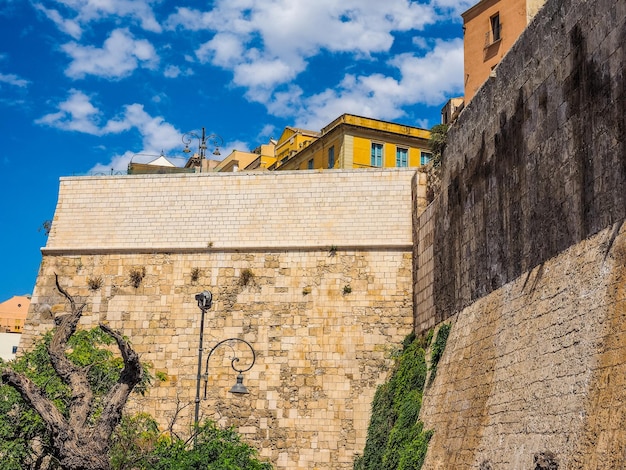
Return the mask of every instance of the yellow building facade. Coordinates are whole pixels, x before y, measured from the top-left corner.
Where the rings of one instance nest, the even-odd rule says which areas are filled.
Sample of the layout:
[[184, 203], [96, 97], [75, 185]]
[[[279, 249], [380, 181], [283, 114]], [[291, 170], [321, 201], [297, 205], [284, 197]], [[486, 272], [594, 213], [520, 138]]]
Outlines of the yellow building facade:
[[417, 167], [427, 163], [431, 157], [429, 143], [430, 131], [410, 126], [347, 114], [343, 114], [321, 130], [318, 138], [310, 141], [301, 146], [290, 157], [274, 169], [281, 170], [330, 169]]
[[289, 126], [285, 128], [277, 142], [275, 151], [276, 153], [276, 163], [270, 167], [271, 170], [282, 169], [281, 167], [283, 166], [304, 148], [308, 147], [311, 143], [315, 141], [320, 137], [320, 133], [316, 131], [308, 130]]
[[234, 150], [223, 160], [216, 165], [213, 171], [220, 172], [229, 172], [259, 170], [267, 170], [276, 160], [275, 153], [276, 141], [270, 139], [269, 143], [261, 145], [250, 152]]

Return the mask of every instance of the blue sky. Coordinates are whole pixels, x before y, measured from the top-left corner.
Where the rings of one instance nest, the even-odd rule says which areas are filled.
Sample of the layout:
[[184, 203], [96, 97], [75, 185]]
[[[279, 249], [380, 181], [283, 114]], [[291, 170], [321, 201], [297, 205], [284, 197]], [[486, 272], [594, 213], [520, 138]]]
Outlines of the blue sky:
[[129, 160], [140, 161], [143, 154], [183, 157], [182, 133], [206, 128], [208, 133], [217, 133], [224, 139], [223, 157], [235, 148], [246, 151], [279, 136], [287, 124], [317, 131], [344, 112], [427, 128], [439, 123], [439, 110], [448, 98], [462, 95], [463, 65], [462, 26], [460, 14], [476, 2], [451, 0], [412, 1], [400, 0], [225, 0], [198, 2], [187, 0], [0, 0], [0, 199], [2, 205], [0, 239], [0, 301], [33, 291], [46, 237], [38, 228], [54, 215], [60, 177], [125, 170]]

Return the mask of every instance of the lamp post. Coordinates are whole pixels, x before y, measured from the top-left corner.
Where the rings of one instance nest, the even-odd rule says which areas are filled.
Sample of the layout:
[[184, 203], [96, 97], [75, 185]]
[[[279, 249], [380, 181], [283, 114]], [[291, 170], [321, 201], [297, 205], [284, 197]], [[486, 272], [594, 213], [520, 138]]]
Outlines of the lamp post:
[[[250, 343], [240, 338], [228, 338], [217, 343], [210, 351], [207, 357], [204, 377], [205, 381], [204, 394], [204, 399], [207, 398], [208, 374], [209, 360], [214, 351], [220, 346], [224, 344], [228, 345], [232, 350], [234, 355], [231, 361], [231, 367], [238, 374], [235, 385], [229, 390], [230, 393], [237, 394], [247, 394], [249, 393], [247, 389], [243, 384], [243, 373], [246, 372], [252, 368], [256, 359], [256, 354]], [[245, 344], [250, 350], [252, 354], [252, 361], [248, 367], [240, 368], [235, 365], [240, 362], [232, 345], [234, 342], [239, 342]]]
[[[202, 313], [201, 318], [200, 341], [198, 353], [198, 366], [195, 405], [194, 426], [196, 431], [198, 429], [199, 419], [200, 397], [200, 381], [204, 377], [204, 399], [207, 399], [208, 375], [209, 361], [214, 351], [219, 347], [223, 345], [229, 346], [233, 352], [233, 357], [231, 360], [231, 367], [238, 374], [235, 385], [228, 392], [235, 394], [247, 394], [249, 393], [243, 382], [243, 374], [252, 368], [256, 360], [256, 354], [251, 344], [244, 340], [239, 338], [230, 338], [220, 341], [211, 349], [207, 355], [205, 372], [202, 376], [203, 337], [205, 312], [210, 309], [212, 304], [212, 294], [208, 291], [204, 291], [194, 296]], [[245, 344], [250, 350], [252, 354], [252, 360], [249, 366], [245, 367], [237, 367], [240, 360], [232, 344], [237, 342]]]
[[217, 156], [221, 155], [219, 148], [224, 142], [222, 137], [217, 134], [211, 134], [207, 136], [205, 132], [205, 128], [203, 126], [201, 135], [199, 135], [194, 132], [190, 132], [183, 134], [182, 141], [185, 145], [183, 152], [187, 154], [192, 152], [189, 145], [194, 138], [198, 139], [198, 162], [201, 169], [202, 162], [206, 157], [207, 142], [211, 143], [214, 148], [213, 155]]
[[212, 296], [211, 292], [206, 290], [194, 296], [201, 311], [201, 319], [199, 340], [198, 359], [197, 378], [195, 404], [195, 416], [194, 421], [196, 429], [198, 424], [199, 417], [200, 397], [200, 386], [202, 367], [203, 339], [205, 314], [212, 306]]

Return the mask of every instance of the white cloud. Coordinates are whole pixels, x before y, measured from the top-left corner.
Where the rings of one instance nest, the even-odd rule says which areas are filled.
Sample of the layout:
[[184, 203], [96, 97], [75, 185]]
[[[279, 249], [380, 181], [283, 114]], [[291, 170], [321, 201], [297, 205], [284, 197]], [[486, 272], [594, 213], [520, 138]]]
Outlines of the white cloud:
[[[315, 129], [344, 112], [348, 112], [387, 119], [396, 119], [404, 114], [403, 107], [417, 103], [433, 105], [443, 102], [447, 93], [457, 93], [462, 87], [462, 45], [460, 41], [446, 42], [422, 37], [417, 33], [427, 26], [441, 21], [460, 20], [459, 13], [470, 7], [474, 0], [433, 0], [428, 5], [408, 0], [319, 0], [315, 2], [300, 2], [293, 0], [217, 0], [209, 12], [180, 7], [165, 23], [167, 28], [213, 32], [213, 37], [196, 49], [197, 60], [232, 71], [234, 85], [244, 87], [246, 99], [264, 104], [271, 115], [294, 118], [307, 127]], [[293, 82], [307, 69], [309, 60], [323, 53], [351, 55], [355, 62], [372, 60], [391, 51], [395, 34], [415, 32], [412, 40], [416, 50], [413, 54], [404, 54], [391, 59], [386, 65], [387, 71], [371, 75], [348, 75], [336, 86], [304, 99], [303, 90]]]
[[461, 21], [461, 14], [470, 8], [478, 2], [475, 0], [432, 0], [432, 5], [448, 17], [453, 20]]
[[181, 132], [173, 126], [165, 121], [163, 117], [152, 117], [145, 111], [143, 105], [137, 103], [125, 106], [124, 112], [118, 118], [109, 120], [102, 129], [102, 133], [117, 133], [133, 129], [137, 129], [142, 136], [143, 152], [154, 153], [163, 150], [167, 151], [177, 147], [182, 146], [181, 137]]
[[358, 58], [389, 51], [394, 41], [394, 32], [424, 29], [425, 25], [434, 23], [438, 17], [434, 7], [407, 0], [387, 0], [382, 3], [378, 0], [319, 0], [315, 2], [299, 2], [292, 0], [217, 0], [212, 10], [206, 12], [187, 8], [179, 8], [165, 23], [169, 29], [179, 28], [193, 31], [206, 30], [215, 33], [212, 39], [200, 45], [196, 52], [197, 57], [203, 64], [207, 62], [233, 72], [234, 84], [248, 89], [247, 95], [250, 99], [263, 102], [270, 99], [276, 87], [289, 83], [307, 68], [307, 60], [324, 51], [335, 53], [348, 53]]
[[286, 103], [279, 99], [268, 107], [270, 112], [278, 110], [274, 108], [287, 106], [296, 115], [297, 125], [311, 129], [318, 129], [343, 113], [349, 113], [388, 120], [394, 120], [404, 115], [403, 107], [417, 103], [432, 105], [443, 104], [448, 97], [463, 92], [463, 47], [462, 40], [456, 39], [449, 41], [437, 41], [434, 48], [422, 57], [407, 53], [393, 58], [389, 63], [399, 71], [400, 79], [377, 74], [366, 76], [346, 75], [341, 83], [336, 87], [304, 99], [299, 108], [292, 103]]
[[191, 68], [182, 69], [178, 66], [174, 65], [168, 65], [165, 69], [163, 73], [166, 78], [177, 78], [180, 76], [189, 76], [195, 74]]
[[402, 76], [400, 84], [402, 88], [404, 99], [410, 102], [417, 102], [431, 105], [442, 104], [450, 93], [456, 95], [463, 90], [463, 40], [459, 38], [448, 41], [438, 40], [432, 50], [422, 57], [418, 57], [411, 54], [403, 54], [392, 59], [391, 63], [398, 68]]
[[27, 80], [21, 78], [14, 74], [6, 74], [0, 73], [0, 83], [6, 83], [18, 87], [23, 88], [27, 87], [30, 82]]
[[67, 99], [57, 105], [57, 111], [46, 115], [36, 121], [37, 124], [53, 127], [64, 130], [73, 131], [102, 136], [137, 130], [142, 137], [143, 152], [159, 152], [163, 150], [167, 151], [178, 147], [182, 147], [181, 132], [165, 121], [163, 117], [153, 117], [145, 111], [143, 105], [135, 103], [130, 105], [126, 105], [120, 115], [105, 122], [102, 111], [92, 104], [90, 97], [78, 90], [72, 89]]
[[61, 31], [69, 35], [75, 39], [79, 39], [83, 32], [81, 25], [76, 20], [72, 19], [63, 18], [59, 11], [54, 9], [49, 9], [40, 4], [34, 4], [35, 8], [43, 13], [49, 19], [54, 22]]
[[108, 78], [121, 78], [129, 75], [138, 67], [154, 68], [159, 60], [154, 47], [146, 40], [136, 40], [127, 29], [115, 29], [105, 41], [102, 48], [98, 48], [91, 46], [83, 46], [74, 42], [63, 45], [61, 49], [73, 59], [64, 73], [71, 78], [83, 78], [87, 75], [93, 75]]
[[64, 18], [58, 10], [48, 9], [39, 3], [35, 3], [35, 7], [46, 14], [57, 26], [62, 31], [77, 39], [82, 31], [82, 27], [92, 22], [110, 18], [117, 20], [121, 18], [129, 18], [140, 25], [142, 29], [153, 32], [161, 32], [162, 28], [155, 16], [151, 6], [157, 0], [56, 0], [56, 4], [74, 17], [70, 19]]
[[92, 105], [88, 96], [78, 90], [72, 89], [68, 98], [64, 101], [59, 103], [57, 112], [48, 114], [35, 121], [38, 124], [50, 126], [64, 130], [81, 132], [98, 136], [101, 132], [98, 126], [100, 115], [100, 110]]
[[[117, 155], [113, 156], [110, 162], [105, 164], [99, 163], [90, 169], [88, 173], [91, 175], [98, 175], [100, 174], [105, 175], [114, 174], [118, 172], [124, 172], [128, 169], [128, 165], [135, 155], [135, 152], [128, 151], [121, 155]], [[153, 158], [157, 158], [156, 156]]]
[[196, 51], [196, 55], [201, 62], [211, 62], [215, 65], [225, 68], [235, 67], [244, 53], [243, 44], [239, 37], [228, 32], [216, 34], [211, 40], [201, 45]]

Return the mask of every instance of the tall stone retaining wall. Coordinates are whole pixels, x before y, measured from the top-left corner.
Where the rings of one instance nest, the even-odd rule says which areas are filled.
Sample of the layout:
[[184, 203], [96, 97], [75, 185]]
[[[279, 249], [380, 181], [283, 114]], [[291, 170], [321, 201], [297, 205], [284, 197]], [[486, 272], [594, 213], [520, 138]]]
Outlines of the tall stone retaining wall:
[[426, 427], [434, 430], [423, 469], [595, 469], [620, 469], [626, 467], [626, 335], [626, 228], [617, 224], [574, 246], [479, 300], [449, 319], [453, 325], [435, 380], [425, 394], [421, 414]]
[[[442, 193], [433, 205], [433, 216], [425, 213], [418, 219], [424, 235], [418, 241], [418, 256], [427, 256], [428, 236], [433, 238], [432, 298], [422, 297], [417, 305], [418, 331], [445, 320], [454, 324], [434, 382], [426, 391], [420, 417], [434, 432], [423, 469], [581, 469], [626, 467], [626, 395], [624, 386], [626, 347], [626, 88], [625, 79], [626, 3], [609, 1], [549, 0], [450, 130], [443, 164]], [[427, 279], [430, 271], [417, 264], [418, 278]]]
[[[377, 385], [385, 379], [393, 350], [412, 329], [412, 208], [419, 180], [411, 170], [378, 170], [247, 174], [164, 175], [82, 178], [63, 178], [57, 207], [32, 300], [23, 343], [28, 348], [38, 334], [52, 327], [53, 317], [67, 308], [54, 285], [55, 272], [68, 292], [88, 304], [80, 324], [87, 328], [103, 321], [128, 336], [143, 359], [168, 378], [155, 384], [145, 397], [135, 397], [129, 409], [151, 411], [165, 426], [177, 415], [177, 429], [183, 430], [191, 424], [197, 380], [200, 313], [193, 295], [208, 288], [214, 295], [214, 305], [206, 317], [204, 355], [219, 341], [236, 336], [251, 343], [257, 355], [256, 363], [244, 376], [250, 394], [242, 397], [228, 394], [236, 375], [229, 365], [234, 353], [225, 345], [214, 351], [209, 364], [207, 400], [201, 402], [201, 418], [209, 417], [225, 425], [234, 425], [277, 469], [350, 469], [355, 454], [364, 448], [372, 398]], [[249, 351], [240, 343], [233, 343], [244, 367], [252, 359]], [[146, 274], [135, 288], [131, 276], [132, 271]], [[90, 280], [102, 279], [100, 288], [90, 289]]]
[[549, 0], [465, 109], [450, 130], [444, 156], [441, 196], [435, 201], [434, 266], [433, 276], [435, 316], [442, 319], [511, 281], [571, 246], [626, 217], [626, 83], [624, 74], [626, 50], [626, 3], [609, 0]]

